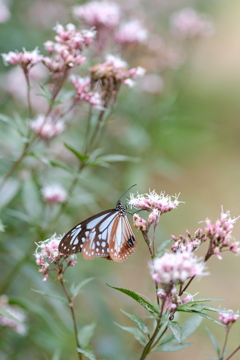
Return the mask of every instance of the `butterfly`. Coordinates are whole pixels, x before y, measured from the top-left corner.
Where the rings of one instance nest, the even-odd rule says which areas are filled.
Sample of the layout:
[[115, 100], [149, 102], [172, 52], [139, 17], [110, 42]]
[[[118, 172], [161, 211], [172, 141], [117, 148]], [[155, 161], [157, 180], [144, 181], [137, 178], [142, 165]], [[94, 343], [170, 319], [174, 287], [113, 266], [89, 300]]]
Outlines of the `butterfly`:
[[75, 226], [65, 234], [60, 243], [58, 249], [60, 253], [68, 255], [81, 252], [84, 259], [90, 260], [95, 258], [100, 257], [117, 262], [122, 262], [128, 258], [136, 249], [137, 244], [136, 239], [128, 219], [127, 216], [128, 211], [122, 204], [120, 200], [132, 186], [119, 198], [116, 204], [116, 208], [103, 211], [83, 221]]

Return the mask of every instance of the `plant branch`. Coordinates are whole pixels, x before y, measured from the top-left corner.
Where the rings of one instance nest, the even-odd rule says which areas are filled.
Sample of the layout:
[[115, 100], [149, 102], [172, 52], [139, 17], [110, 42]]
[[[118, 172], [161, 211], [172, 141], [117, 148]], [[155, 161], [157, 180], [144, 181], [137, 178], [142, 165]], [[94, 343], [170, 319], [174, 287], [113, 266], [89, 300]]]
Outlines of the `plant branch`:
[[240, 344], [230, 355], [230, 356], [225, 359], [228, 360], [232, 357], [232, 356], [236, 354], [239, 349], [240, 351]]

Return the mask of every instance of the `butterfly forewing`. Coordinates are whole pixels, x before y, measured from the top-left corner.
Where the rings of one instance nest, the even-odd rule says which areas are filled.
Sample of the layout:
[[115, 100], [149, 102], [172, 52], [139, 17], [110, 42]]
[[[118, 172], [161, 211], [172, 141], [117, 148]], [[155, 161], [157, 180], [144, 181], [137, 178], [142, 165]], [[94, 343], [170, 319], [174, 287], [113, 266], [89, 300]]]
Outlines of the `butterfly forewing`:
[[136, 250], [136, 240], [126, 214], [126, 210], [118, 201], [116, 208], [104, 211], [91, 217], [80, 223], [73, 228], [64, 236], [59, 245], [59, 251], [64, 254], [70, 255], [78, 252], [82, 252], [82, 257], [89, 260], [100, 257], [118, 262], [122, 262]]
[[[73, 254], [78, 252], [82, 252], [82, 247], [83, 249], [84, 244], [95, 240], [95, 243], [99, 238], [99, 228], [102, 223], [110, 216], [116, 213], [115, 208], [110, 210], [106, 210], [89, 218], [82, 222], [78, 224], [74, 227], [64, 236], [59, 245], [59, 251], [64, 254]], [[97, 255], [93, 257], [100, 256], [101, 255]]]

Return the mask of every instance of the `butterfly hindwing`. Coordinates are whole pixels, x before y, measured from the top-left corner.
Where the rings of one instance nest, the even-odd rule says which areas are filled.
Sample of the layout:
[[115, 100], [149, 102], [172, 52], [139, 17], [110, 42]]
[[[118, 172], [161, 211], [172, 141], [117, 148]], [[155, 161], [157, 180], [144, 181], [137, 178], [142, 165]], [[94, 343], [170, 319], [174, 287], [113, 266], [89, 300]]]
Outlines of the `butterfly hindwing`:
[[133, 232], [127, 217], [126, 214], [122, 215], [118, 214], [116, 218], [112, 227], [112, 232], [110, 237], [109, 246], [109, 252], [111, 259], [117, 262], [122, 262], [128, 258], [136, 249], [137, 244], [136, 239]]
[[[109, 209], [111, 210], [106, 210], [91, 217], [78, 224], [74, 227], [64, 236], [59, 245], [59, 251], [64, 254], [73, 254], [78, 252], [82, 252], [82, 248], [84, 247], [84, 243], [88, 243], [89, 242], [98, 240], [99, 232], [100, 225], [110, 216], [116, 213], [116, 209]], [[98, 255], [94, 256], [95, 257]]]

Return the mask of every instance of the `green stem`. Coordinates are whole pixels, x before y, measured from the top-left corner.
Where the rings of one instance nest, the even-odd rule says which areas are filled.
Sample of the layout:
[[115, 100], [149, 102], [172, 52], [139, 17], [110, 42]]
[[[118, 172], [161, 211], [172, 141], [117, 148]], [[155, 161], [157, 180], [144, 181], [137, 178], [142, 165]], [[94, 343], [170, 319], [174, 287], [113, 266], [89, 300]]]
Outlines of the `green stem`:
[[223, 360], [224, 358], [224, 354], [227, 342], [230, 329], [230, 328], [228, 325], [226, 328], [226, 333], [225, 340], [223, 346], [223, 347], [220, 358], [219, 360]]

